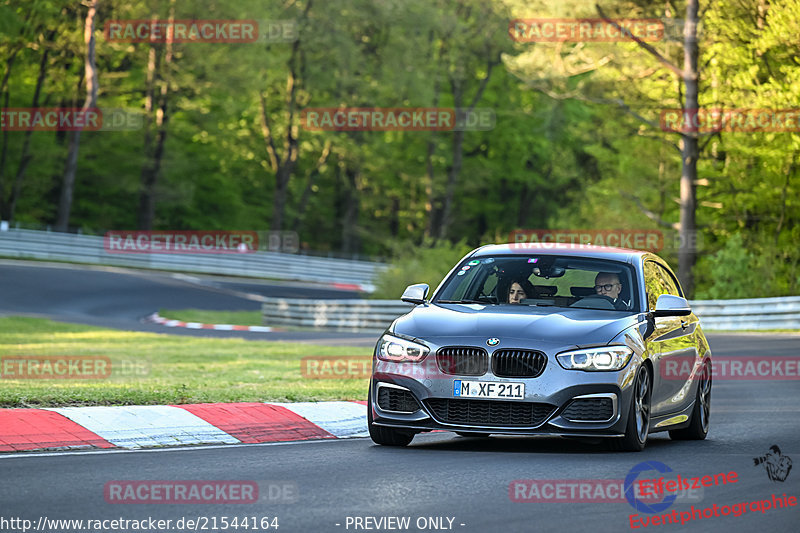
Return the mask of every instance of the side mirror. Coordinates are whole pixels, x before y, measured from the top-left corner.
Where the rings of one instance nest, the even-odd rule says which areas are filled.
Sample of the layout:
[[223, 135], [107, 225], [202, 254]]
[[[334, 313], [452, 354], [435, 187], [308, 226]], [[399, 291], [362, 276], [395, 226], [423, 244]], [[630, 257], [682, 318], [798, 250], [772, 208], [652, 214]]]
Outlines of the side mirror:
[[418, 284], [409, 285], [405, 290], [401, 298], [402, 301], [419, 305], [424, 303], [429, 290], [429, 284], [422, 283]]
[[662, 294], [657, 299], [655, 310], [653, 312], [653, 317], [685, 316], [690, 315], [692, 311], [687, 300], [681, 297], [667, 294]]

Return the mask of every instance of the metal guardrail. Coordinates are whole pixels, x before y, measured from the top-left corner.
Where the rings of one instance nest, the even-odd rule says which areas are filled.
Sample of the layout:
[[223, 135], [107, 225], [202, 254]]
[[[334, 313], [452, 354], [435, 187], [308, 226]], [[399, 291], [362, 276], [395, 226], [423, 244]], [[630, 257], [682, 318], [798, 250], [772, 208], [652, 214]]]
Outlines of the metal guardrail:
[[394, 319], [410, 311], [415, 306], [396, 300], [322, 300], [275, 298], [264, 297], [262, 307], [263, 324], [271, 326], [307, 327], [319, 330], [382, 333]]
[[[103, 245], [103, 237], [86, 235], [19, 229], [0, 230], [0, 257], [64, 261], [102, 265], [200, 273], [260, 277], [277, 279], [355, 285], [366, 291], [374, 290], [373, 281], [378, 272], [387, 266], [381, 263], [260, 251], [243, 254], [117, 254], [106, 251]], [[262, 306], [265, 325], [310, 327], [318, 329], [348, 331], [381, 331], [397, 317], [408, 312], [412, 305], [395, 300], [295, 300], [267, 298]], [[800, 329], [800, 296], [734, 300], [701, 300], [690, 302], [705, 330]]]
[[[309, 327], [320, 330], [355, 331], [381, 333], [396, 318], [408, 312], [413, 306], [397, 300], [309, 300], [274, 298], [264, 298], [262, 308], [264, 326], [279, 326]], [[700, 319], [704, 330], [800, 329], [800, 297], [773, 298], [737, 300], [701, 300], [689, 302], [694, 312]]]
[[700, 318], [702, 327], [707, 330], [754, 330], [777, 329], [800, 329], [800, 295], [790, 297], [781, 297], [754, 299], [720, 300], [701, 300], [690, 302], [694, 313]]
[[372, 283], [378, 272], [387, 266], [380, 263], [260, 251], [238, 254], [190, 254], [110, 253], [104, 249], [103, 236], [97, 236], [18, 229], [0, 230], [0, 257], [63, 261], [101, 265], [199, 273], [259, 277], [278, 279], [356, 285], [366, 291], [374, 290]]

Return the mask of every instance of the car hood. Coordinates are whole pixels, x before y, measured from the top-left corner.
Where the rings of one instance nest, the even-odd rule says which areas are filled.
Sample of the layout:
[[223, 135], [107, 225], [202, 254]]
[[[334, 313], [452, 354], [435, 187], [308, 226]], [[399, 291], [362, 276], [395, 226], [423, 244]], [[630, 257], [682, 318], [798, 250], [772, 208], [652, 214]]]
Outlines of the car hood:
[[419, 306], [407, 314], [397, 319], [394, 325], [394, 332], [411, 337], [423, 339], [440, 345], [471, 340], [482, 345], [488, 338], [495, 337], [501, 339], [501, 347], [504, 339], [521, 339], [538, 345], [555, 347], [605, 344], [611, 341], [622, 331], [638, 323], [640, 314], [620, 311], [548, 307], [521, 307], [518, 311], [507, 305], [500, 306], [473, 304], [430, 304]]

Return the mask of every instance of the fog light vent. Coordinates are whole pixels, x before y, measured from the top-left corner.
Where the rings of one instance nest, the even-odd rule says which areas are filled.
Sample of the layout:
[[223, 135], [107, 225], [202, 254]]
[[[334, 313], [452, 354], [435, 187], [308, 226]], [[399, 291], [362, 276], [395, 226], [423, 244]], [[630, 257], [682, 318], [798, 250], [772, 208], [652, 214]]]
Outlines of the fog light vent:
[[605, 397], [603, 398], [592, 398], [576, 399], [572, 401], [562, 414], [562, 417], [570, 421], [589, 422], [601, 422], [610, 420], [614, 414], [613, 402], [611, 398]]
[[420, 405], [410, 391], [391, 387], [381, 386], [378, 390], [378, 405], [382, 410], [395, 412], [412, 413], [420, 409]]

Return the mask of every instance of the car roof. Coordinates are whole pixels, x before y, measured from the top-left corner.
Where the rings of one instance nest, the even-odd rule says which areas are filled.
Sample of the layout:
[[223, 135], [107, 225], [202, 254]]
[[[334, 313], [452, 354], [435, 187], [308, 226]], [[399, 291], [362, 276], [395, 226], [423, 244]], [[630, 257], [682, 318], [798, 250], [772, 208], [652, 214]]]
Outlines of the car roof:
[[560, 243], [515, 243], [486, 245], [473, 250], [468, 257], [479, 257], [499, 255], [512, 255], [516, 254], [525, 255], [535, 254], [542, 255], [572, 255], [590, 258], [632, 262], [645, 256], [652, 257], [658, 257], [648, 251], [604, 246], [599, 246], [584, 244]]

